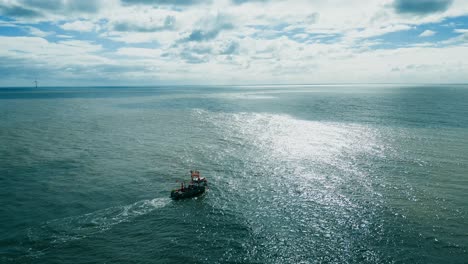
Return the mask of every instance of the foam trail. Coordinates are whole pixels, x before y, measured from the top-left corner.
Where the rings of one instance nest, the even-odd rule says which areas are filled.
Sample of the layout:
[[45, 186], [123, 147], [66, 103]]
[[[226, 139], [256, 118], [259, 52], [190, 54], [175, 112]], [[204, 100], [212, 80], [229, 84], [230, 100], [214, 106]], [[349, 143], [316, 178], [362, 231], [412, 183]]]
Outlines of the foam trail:
[[93, 234], [100, 233], [110, 229], [115, 225], [124, 222], [128, 222], [139, 216], [147, 214], [157, 209], [165, 206], [170, 202], [170, 198], [157, 198], [153, 199], [139, 201], [129, 205], [112, 207], [81, 215], [51, 220], [44, 223], [35, 233], [33, 230], [29, 230], [28, 235], [30, 242], [48, 240], [52, 244], [61, 244], [73, 240], [81, 239]]

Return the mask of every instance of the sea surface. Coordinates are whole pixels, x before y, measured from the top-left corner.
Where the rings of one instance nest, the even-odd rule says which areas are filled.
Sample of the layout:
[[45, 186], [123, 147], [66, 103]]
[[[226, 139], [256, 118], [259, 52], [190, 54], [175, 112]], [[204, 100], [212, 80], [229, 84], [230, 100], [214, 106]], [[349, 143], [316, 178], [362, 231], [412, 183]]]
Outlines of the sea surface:
[[[468, 85], [296, 85], [292, 86], [201, 86], [0, 88], [0, 263], [323, 263], [468, 263]], [[176, 181], [187, 180], [191, 169], [198, 169], [209, 181], [209, 191], [202, 197], [178, 201], [169, 200], [170, 191], [179, 185]]]

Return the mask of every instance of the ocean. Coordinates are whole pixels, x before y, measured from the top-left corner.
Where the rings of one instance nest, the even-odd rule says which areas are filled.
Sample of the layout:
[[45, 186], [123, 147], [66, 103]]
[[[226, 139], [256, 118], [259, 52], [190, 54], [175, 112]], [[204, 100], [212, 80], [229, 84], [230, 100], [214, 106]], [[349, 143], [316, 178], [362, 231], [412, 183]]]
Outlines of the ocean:
[[[356, 263], [468, 263], [468, 85], [386, 85], [198, 86], [122, 87], [0, 88], [0, 263]], [[176, 181], [187, 180], [193, 168], [208, 179], [209, 189], [204, 196], [173, 202], [169, 197], [171, 190], [180, 186]]]

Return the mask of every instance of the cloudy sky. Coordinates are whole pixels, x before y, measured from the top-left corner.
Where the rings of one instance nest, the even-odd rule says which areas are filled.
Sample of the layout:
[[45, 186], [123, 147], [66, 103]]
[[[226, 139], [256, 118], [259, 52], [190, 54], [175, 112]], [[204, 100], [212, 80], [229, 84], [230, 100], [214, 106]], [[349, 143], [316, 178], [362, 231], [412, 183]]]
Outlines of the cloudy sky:
[[0, 0], [0, 86], [29, 86], [35, 78], [43, 85], [95, 85], [222, 84], [301, 83], [468, 83], [468, 0], [205, 0]]

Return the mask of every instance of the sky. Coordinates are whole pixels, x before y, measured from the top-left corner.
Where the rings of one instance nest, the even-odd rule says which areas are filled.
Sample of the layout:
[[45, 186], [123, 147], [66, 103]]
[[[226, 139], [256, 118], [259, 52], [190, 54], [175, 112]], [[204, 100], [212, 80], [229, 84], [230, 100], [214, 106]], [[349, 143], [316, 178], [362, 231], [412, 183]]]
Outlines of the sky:
[[468, 83], [468, 0], [197, 0], [0, 0], [0, 86], [32, 86], [35, 79], [43, 86], [78, 85], [235, 84], [305, 84], [328, 83]]

